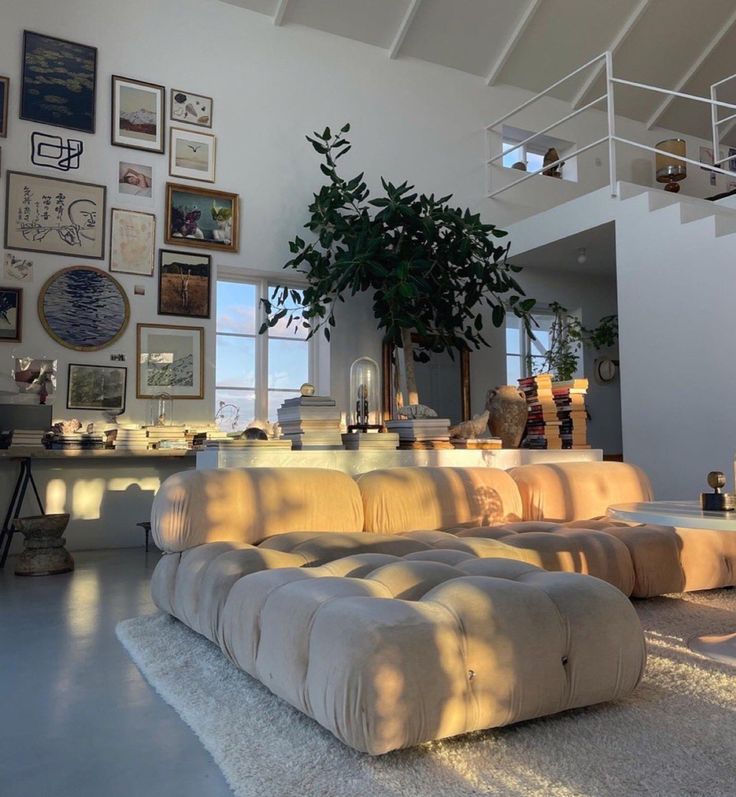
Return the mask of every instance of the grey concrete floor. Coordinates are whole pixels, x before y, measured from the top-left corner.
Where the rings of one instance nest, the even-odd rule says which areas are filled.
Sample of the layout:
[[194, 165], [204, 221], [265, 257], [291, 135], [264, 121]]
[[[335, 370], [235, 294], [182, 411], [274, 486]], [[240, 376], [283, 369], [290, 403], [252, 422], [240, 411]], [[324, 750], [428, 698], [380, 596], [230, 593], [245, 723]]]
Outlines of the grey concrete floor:
[[148, 583], [158, 555], [137, 549], [75, 553], [76, 572], [52, 577], [24, 578], [14, 576], [12, 557], [0, 573], [0, 796], [5, 797], [218, 797], [232, 794], [221, 773], [191, 730], [145, 681], [113, 633], [118, 620], [155, 611], [149, 595]]

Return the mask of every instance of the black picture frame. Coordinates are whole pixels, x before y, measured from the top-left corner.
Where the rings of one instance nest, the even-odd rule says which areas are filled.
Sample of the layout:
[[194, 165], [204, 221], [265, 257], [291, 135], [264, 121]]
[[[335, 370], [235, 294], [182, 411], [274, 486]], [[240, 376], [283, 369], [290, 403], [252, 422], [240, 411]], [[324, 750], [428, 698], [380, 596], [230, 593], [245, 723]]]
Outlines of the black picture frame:
[[[7, 287], [0, 286], [0, 343], [7, 342], [20, 342], [22, 338], [22, 318], [23, 288]], [[15, 331], [14, 335], [5, 335], [4, 324], [9, 323], [7, 320], [7, 311], [13, 309], [16, 311], [15, 320]], [[16, 297], [13, 304], [8, 304], [6, 294]]]
[[[127, 390], [127, 366], [95, 365], [75, 363], [69, 363], [68, 368], [66, 408], [73, 410], [100, 411], [124, 413], [126, 404]], [[120, 392], [120, 401], [113, 404], [104, 404], [104, 373], [97, 374], [103, 379], [102, 389], [103, 393], [101, 400], [96, 402], [92, 401], [84, 402], [78, 400], [73, 402], [73, 391], [75, 368], [80, 371], [97, 372], [122, 372], [122, 388]]]
[[[111, 75], [111, 145], [125, 148], [150, 152], [156, 154], [164, 154], [166, 143], [166, 89], [163, 85], [117, 75]], [[121, 123], [123, 118], [119, 105], [121, 93], [124, 88], [145, 92], [155, 99], [155, 133], [152, 139], [136, 138], [147, 134], [145, 120], [135, 119], [135, 126], [141, 125], [137, 130], [133, 127], [124, 129]], [[132, 123], [128, 118], [128, 126]]]
[[[158, 314], [172, 316], [209, 319], [211, 315], [212, 257], [208, 255], [165, 249], [159, 249]], [[186, 267], [196, 272], [185, 277], [183, 271]], [[206, 286], [199, 285], [199, 277], [206, 279]], [[173, 266], [179, 267], [179, 275], [174, 274]], [[186, 310], [186, 303], [190, 303], [190, 311]], [[191, 278], [195, 277], [195, 284], [191, 285]], [[204, 292], [206, 299], [200, 296]], [[181, 284], [176, 281], [177, 275]], [[167, 279], [171, 275], [171, 280]]]
[[8, 77], [4, 76], [0, 76], [0, 137], [4, 138], [7, 137], [8, 114], [9, 102], [9, 89], [10, 81]]
[[[24, 30], [20, 108], [19, 119], [94, 134], [96, 122], [97, 48], [48, 35]], [[57, 83], [57, 102], [50, 103], [45, 100], [50, 90], [46, 84], [42, 93], [36, 86], [33, 74], [37, 70], [46, 74], [53, 71], [57, 74], [66, 67], [76, 83], [74, 91]]]

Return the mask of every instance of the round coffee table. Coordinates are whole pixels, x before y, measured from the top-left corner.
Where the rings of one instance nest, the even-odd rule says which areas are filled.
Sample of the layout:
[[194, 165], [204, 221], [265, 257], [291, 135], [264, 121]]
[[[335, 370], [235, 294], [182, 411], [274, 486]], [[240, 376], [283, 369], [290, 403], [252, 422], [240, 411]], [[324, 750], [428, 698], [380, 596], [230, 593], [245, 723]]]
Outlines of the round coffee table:
[[[686, 528], [697, 528], [716, 531], [736, 532], [736, 511], [702, 511], [699, 501], [654, 501], [612, 505], [607, 511], [609, 517], [618, 520]], [[704, 635], [691, 638], [687, 643], [690, 649], [709, 658], [736, 666], [736, 633], [721, 635]]]

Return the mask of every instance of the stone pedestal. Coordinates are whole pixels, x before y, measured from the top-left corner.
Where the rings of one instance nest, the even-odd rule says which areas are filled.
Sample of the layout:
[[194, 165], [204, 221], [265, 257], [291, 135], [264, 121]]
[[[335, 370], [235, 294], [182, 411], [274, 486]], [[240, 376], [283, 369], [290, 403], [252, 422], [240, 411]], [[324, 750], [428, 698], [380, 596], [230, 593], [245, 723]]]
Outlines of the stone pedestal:
[[16, 561], [15, 575], [23, 576], [43, 576], [71, 572], [74, 568], [74, 560], [65, 547], [65, 539], [62, 535], [70, 519], [69, 514], [52, 514], [19, 518], [14, 521], [14, 529], [24, 534], [24, 549]]

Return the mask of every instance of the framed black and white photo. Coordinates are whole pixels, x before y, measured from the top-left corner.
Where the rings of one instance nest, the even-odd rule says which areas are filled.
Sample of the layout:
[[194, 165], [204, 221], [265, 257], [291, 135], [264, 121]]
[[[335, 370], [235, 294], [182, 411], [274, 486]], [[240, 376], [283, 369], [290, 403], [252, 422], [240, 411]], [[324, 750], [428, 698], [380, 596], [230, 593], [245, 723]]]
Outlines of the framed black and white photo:
[[137, 326], [136, 349], [136, 398], [154, 398], [165, 392], [174, 399], [204, 399], [204, 327], [139, 324]]
[[213, 102], [212, 98], [172, 88], [170, 98], [170, 117], [171, 121], [199, 126], [208, 128], [212, 128], [212, 110]]
[[125, 411], [127, 376], [127, 368], [116, 366], [104, 366], [81, 364], [69, 364], [68, 372], [67, 409], [84, 410], [98, 410], [121, 413]]
[[22, 306], [22, 289], [18, 288], [0, 287], [0, 342], [21, 340]]
[[161, 85], [135, 80], [114, 75], [112, 79], [112, 145], [160, 153], [165, 151], [165, 88]]
[[215, 181], [216, 139], [215, 135], [171, 127], [170, 132], [169, 161], [169, 176], [212, 183]]

